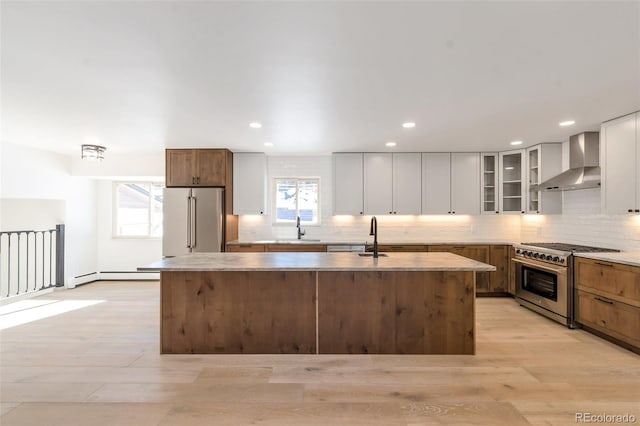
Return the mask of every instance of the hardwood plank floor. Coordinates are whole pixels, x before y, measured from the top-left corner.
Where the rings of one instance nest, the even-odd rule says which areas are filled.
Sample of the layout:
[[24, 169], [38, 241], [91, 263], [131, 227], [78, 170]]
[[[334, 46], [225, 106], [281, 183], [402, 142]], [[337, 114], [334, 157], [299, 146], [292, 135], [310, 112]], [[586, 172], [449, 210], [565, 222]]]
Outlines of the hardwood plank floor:
[[[610, 414], [633, 414], [640, 423], [640, 357], [583, 331], [567, 329], [517, 305], [511, 298], [483, 298], [477, 299], [477, 355], [159, 355], [159, 284], [155, 282], [99, 282], [68, 290], [59, 290], [38, 299], [66, 301], [100, 301], [47, 318], [0, 331], [0, 424], [7, 425], [248, 425], [483, 425], [576, 425], [576, 413]], [[0, 316], [0, 325], [8, 319], [8, 314]]]

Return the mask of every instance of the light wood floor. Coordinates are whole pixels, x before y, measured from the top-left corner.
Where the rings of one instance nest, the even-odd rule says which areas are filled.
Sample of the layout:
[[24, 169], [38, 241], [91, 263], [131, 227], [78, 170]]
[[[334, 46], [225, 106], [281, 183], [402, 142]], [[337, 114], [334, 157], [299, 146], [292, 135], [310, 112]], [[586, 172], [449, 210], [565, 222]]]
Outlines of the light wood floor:
[[246, 425], [492, 425], [555, 425], [574, 424], [577, 411], [595, 414], [633, 414], [640, 424], [640, 357], [580, 330], [569, 330], [519, 306], [512, 299], [479, 298], [477, 314], [477, 356], [387, 356], [277, 355], [207, 356], [159, 355], [159, 284], [155, 282], [98, 282], [70, 290], [57, 291], [39, 299], [105, 301], [97, 304], [1, 331], [0, 386], [0, 425]]

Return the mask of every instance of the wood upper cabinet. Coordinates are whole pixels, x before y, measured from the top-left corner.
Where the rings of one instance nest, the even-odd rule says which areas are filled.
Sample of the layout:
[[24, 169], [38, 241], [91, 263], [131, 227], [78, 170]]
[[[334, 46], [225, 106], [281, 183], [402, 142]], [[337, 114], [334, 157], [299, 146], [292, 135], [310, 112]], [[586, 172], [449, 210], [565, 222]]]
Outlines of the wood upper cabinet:
[[211, 187], [226, 187], [227, 166], [230, 152], [224, 149], [166, 149], [166, 187], [198, 187], [202, 186]]
[[612, 338], [635, 351], [640, 353], [640, 268], [606, 261], [588, 259], [577, 257], [575, 265], [576, 299], [575, 309], [576, 313], [576, 321], [586, 327]]

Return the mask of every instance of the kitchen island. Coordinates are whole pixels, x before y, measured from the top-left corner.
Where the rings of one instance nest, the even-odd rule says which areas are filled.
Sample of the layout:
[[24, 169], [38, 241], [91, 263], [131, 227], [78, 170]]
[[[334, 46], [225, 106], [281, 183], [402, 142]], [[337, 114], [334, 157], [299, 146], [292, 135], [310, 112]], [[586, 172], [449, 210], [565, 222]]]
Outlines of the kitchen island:
[[161, 353], [170, 354], [200, 353], [213, 354], [271, 354], [290, 353], [323, 354], [475, 354], [475, 272], [494, 271], [495, 267], [450, 253], [391, 253], [376, 259], [354, 253], [200, 253], [164, 259], [138, 270], [161, 271]]

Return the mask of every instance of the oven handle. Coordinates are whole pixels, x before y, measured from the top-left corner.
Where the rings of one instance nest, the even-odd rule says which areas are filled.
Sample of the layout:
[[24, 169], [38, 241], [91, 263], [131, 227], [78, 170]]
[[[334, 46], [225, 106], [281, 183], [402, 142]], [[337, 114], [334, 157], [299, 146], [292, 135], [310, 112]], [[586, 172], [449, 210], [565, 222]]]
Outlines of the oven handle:
[[560, 275], [567, 275], [567, 267], [555, 267], [547, 265], [542, 265], [539, 263], [526, 261], [520, 259], [512, 258], [511, 260], [516, 263], [520, 263], [520, 264], [541, 270], [554, 273]]

